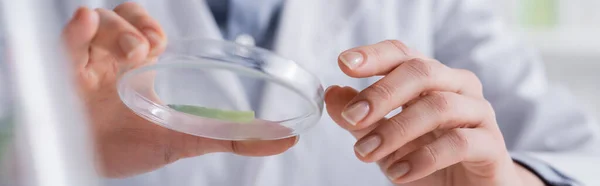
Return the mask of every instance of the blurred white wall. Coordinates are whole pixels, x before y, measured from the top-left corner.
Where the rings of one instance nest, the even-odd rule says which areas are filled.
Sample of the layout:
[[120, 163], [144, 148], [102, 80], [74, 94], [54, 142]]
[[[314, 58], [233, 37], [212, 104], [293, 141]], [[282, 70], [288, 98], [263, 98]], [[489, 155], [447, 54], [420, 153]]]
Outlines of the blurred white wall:
[[537, 48], [544, 59], [550, 80], [554, 83], [569, 87], [581, 103], [588, 108], [600, 119], [600, 0], [497, 0], [497, 10], [516, 34]]

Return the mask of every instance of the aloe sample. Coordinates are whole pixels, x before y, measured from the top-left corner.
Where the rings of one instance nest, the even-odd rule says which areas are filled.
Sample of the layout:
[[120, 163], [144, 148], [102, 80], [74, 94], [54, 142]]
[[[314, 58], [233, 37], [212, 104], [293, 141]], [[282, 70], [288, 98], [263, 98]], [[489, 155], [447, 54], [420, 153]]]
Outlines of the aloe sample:
[[519, 1], [521, 6], [520, 13], [520, 19], [521, 23], [528, 27], [540, 28], [546, 28], [555, 26], [558, 23], [559, 3], [557, 0], [523, 0]]
[[178, 105], [170, 104], [166, 106], [178, 111], [202, 117], [210, 118], [228, 121], [240, 123], [249, 123], [255, 119], [255, 113], [252, 111], [238, 111], [226, 110], [211, 108], [202, 107], [189, 105]]

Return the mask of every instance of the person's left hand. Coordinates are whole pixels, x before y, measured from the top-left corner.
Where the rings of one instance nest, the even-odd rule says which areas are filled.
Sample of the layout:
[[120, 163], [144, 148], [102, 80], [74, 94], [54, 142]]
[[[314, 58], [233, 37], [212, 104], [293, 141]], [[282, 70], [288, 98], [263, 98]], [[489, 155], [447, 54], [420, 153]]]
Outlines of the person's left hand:
[[[354, 148], [358, 158], [365, 162], [377, 162], [383, 172], [395, 183], [416, 186], [435, 185], [458, 186], [533, 185], [542, 183], [533, 174], [514, 164], [505, 146], [503, 137], [496, 122], [493, 108], [483, 95], [482, 86], [476, 75], [470, 71], [450, 68], [437, 61], [410, 50], [402, 42], [390, 40], [367, 46], [351, 49], [342, 53], [339, 58], [339, 65], [343, 72], [352, 77], [361, 78], [382, 75], [382, 79], [359, 92], [349, 87], [331, 86], [326, 92], [325, 99], [328, 113], [341, 127], [350, 131], [358, 140]], [[390, 118], [384, 118], [389, 112], [402, 107], [402, 112]]]

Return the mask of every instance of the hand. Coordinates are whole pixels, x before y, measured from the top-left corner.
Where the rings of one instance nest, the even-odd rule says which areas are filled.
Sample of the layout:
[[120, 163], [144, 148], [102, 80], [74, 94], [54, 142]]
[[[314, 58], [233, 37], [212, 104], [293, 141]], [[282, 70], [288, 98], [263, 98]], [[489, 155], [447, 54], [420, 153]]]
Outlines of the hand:
[[153, 170], [182, 158], [197, 156], [213, 152], [229, 152], [249, 156], [260, 156], [277, 154], [282, 152], [294, 145], [296, 138], [291, 138], [274, 141], [227, 141], [202, 138], [172, 131], [154, 124], [136, 115], [121, 102], [116, 91], [116, 82], [120, 71], [149, 64], [160, 54], [165, 50], [167, 39], [160, 25], [140, 6], [134, 3], [125, 3], [112, 10], [79, 8], [72, 19], [64, 29], [62, 37], [67, 51], [75, 69], [81, 96], [87, 108], [92, 125], [92, 131], [96, 145], [97, 157], [100, 171], [107, 177], [120, 177], [129, 176]]
[[[355, 146], [356, 157], [365, 162], [377, 162], [381, 169], [394, 183], [415, 186], [444, 185], [449, 186], [485, 186], [502, 185], [509, 186], [542, 184], [539, 179], [521, 179], [535, 177], [514, 164], [505, 146], [503, 137], [496, 122], [493, 108], [483, 97], [482, 86], [477, 77], [470, 71], [450, 68], [437, 61], [409, 49], [400, 41], [385, 41], [373, 45], [354, 48], [340, 54], [339, 65], [343, 72], [350, 76], [359, 78], [383, 75], [382, 79], [359, 92], [349, 87], [331, 86], [327, 91], [325, 97], [328, 112], [335, 122], [352, 133], [358, 140]], [[389, 118], [384, 117], [389, 113], [399, 107], [403, 108], [402, 112]]]

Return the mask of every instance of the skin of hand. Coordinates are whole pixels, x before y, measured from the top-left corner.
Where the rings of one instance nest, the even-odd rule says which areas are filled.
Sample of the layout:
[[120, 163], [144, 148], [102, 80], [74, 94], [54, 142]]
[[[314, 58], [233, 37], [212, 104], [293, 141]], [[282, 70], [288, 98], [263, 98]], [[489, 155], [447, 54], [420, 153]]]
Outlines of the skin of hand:
[[[410, 49], [400, 41], [388, 40], [376, 44], [358, 47], [342, 52], [338, 61], [341, 70], [350, 77], [361, 78], [376, 76], [383, 76], [380, 80], [361, 91], [349, 87], [331, 86], [325, 93], [326, 108], [332, 119], [358, 139], [354, 147], [356, 155], [360, 160], [368, 163], [375, 162], [379, 165], [382, 171], [393, 183], [411, 186], [427, 186], [431, 185], [448, 186], [494, 186], [543, 185], [542, 181], [532, 173], [512, 161], [504, 142], [503, 137], [495, 119], [495, 113], [489, 102], [484, 99], [481, 83], [475, 74], [467, 70], [450, 68], [437, 61]], [[385, 116], [397, 108], [403, 108], [400, 113], [390, 117]]]
[[143, 7], [135, 3], [128, 2], [117, 6], [114, 10], [98, 9], [92, 10], [85, 7], [79, 8], [64, 28], [62, 35], [65, 51], [72, 61], [79, 90], [79, 94], [87, 109], [95, 144], [97, 165], [100, 175], [108, 177], [126, 177], [154, 170], [179, 159], [217, 152], [227, 152], [247, 156], [267, 156], [281, 153], [293, 146], [297, 141], [297, 137], [271, 141], [232, 141], [208, 139], [189, 135], [169, 130], [154, 124], [136, 115], [121, 102], [116, 89], [116, 82], [121, 71], [150, 64], [166, 49], [167, 39], [159, 23], [150, 16]]

